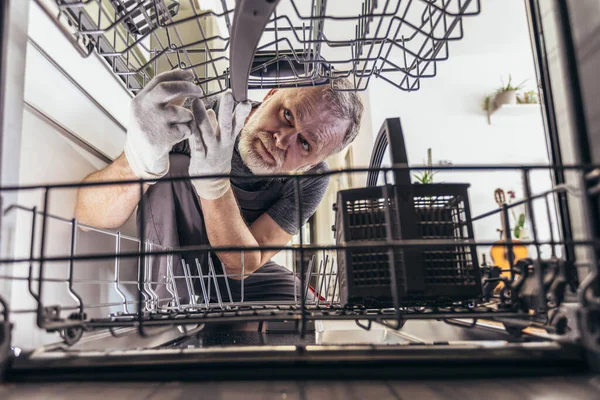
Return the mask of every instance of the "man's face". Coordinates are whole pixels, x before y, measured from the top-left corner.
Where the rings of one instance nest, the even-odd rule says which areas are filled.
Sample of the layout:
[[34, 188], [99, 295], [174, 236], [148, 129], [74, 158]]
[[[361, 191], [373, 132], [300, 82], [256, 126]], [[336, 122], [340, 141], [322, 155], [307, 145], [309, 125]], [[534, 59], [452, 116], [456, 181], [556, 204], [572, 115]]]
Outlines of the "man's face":
[[264, 101], [249, 117], [240, 135], [239, 150], [242, 159], [254, 174], [283, 173], [306, 171], [326, 158], [340, 145], [349, 123], [335, 117], [331, 114], [329, 105], [323, 103], [322, 88], [306, 88], [271, 90], [266, 96]]

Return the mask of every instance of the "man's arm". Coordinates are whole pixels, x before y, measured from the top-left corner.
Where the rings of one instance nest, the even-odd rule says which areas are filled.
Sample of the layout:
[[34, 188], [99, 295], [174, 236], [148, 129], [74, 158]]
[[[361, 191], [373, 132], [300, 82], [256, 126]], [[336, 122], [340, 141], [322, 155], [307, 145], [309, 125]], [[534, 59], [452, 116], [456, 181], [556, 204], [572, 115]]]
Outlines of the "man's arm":
[[[186, 97], [198, 97], [203, 95], [202, 89], [194, 84], [194, 73], [176, 69], [156, 75], [131, 102], [129, 123], [124, 152], [112, 164], [101, 170], [86, 177], [83, 182], [101, 182], [146, 179], [159, 179], [169, 171], [169, 151], [175, 145], [190, 135], [189, 123], [194, 120], [191, 111], [181, 107]], [[116, 228], [123, 224], [131, 215], [140, 199], [140, 184], [130, 185], [106, 185], [80, 188], [75, 211], [76, 218], [84, 224], [105, 228]], [[149, 187], [145, 184], [144, 191]]]
[[[109, 185], [81, 187], [78, 193], [75, 214], [78, 222], [101, 228], [115, 228], [120, 226], [128, 220], [140, 200], [140, 184], [128, 184], [126, 185]], [[135, 180], [139, 179], [132, 170], [124, 154], [121, 154], [113, 163], [101, 170], [91, 174], [84, 179], [83, 183], [96, 182]], [[150, 185], [144, 184], [144, 192]]]
[[[233, 246], [244, 246], [251, 247], [268, 245], [273, 246], [282, 246], [289, 242], [292, 236], [282, 228], [266, 213], [260, 216], [249, 228], [242, 217], [236, 200], [231, 188], [221, 198], [209, 200], [200, 197], [208, 237], [211, 245], [216, 247]], [[244, 273], [249, 274], [255, 271], [274, 256], [279, 250], [244, 251]], [[228, 275], [241, 274], [242, 270], [241, 252], [221, 252], [217, 253], [226, 268]], [[240, 279], [234, 276], [231, 278]]]

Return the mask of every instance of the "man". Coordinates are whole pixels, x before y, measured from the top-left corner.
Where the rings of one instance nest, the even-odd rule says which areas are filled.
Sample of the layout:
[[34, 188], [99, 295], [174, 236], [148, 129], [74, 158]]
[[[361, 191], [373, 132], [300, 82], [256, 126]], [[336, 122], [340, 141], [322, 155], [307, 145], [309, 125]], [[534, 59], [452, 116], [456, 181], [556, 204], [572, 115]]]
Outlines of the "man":
[[[129, 128], [124, 153], [109, 166], [85, 178], [84, 182], [230, 174], [242, 177], [165, 181], [144, 185], [144, 226], [140, 226], [140, 186], [136, 185], [86, 187], [79, 189], [76, 216], [81, 223], [108, 228], [118, 227], [128, 219], [138, 204], [138, 229], [152, 242], [172, 249], [196, 245], [226, 246], [284, 246], [314, 212], [327, 189], [328, 177], [304, 178], [300, 179], [302, 221], [298, 221], [295, 179], [259, 178], [253, 174], [317, 172], [327, 170], [326, 158], [347, 146], [357, 135], [363, 108], [359, 97], [349, 89], [351, 84], [345, 79], [335, 81], [336, 92], [328, 86], [274, 90], [269, 91], [262, 103], [235, 103], [230, 92], [201, 102], [202, 90], [193, 83], [193, 76], [189, 71], [173, 70], [156, 76], [132, 101]], [[176, 278], [175, 295], [183, 303], [190, 301], [191, 289], [198, 295], [206, 293], [211, 280], [205, 277], [213, 270], [218, 275], [227, 274], [228, 279], [220, 279], [221, 294], [227, 302], [231, 293], [233, 301], [292, 300], [298, 291], [298, 280], [285, 268], [270, 260], [278, 251], [263, 250], [257, 251], [208, 253], [204, 251], [173, 257], [172, 265], [166, 257], [155, 257], [152, 262], [152, 282], [159, 282], [156, 291], [160, 298], [171, 298], [164, 281], [170, 267], [174, 276], [181, 277], [187, 272], [195, 276], [204, 275], [204, 280], [194, 279], [191, 286], [182, 278]], [[215, 300], [214, 289], [209, 297]]]

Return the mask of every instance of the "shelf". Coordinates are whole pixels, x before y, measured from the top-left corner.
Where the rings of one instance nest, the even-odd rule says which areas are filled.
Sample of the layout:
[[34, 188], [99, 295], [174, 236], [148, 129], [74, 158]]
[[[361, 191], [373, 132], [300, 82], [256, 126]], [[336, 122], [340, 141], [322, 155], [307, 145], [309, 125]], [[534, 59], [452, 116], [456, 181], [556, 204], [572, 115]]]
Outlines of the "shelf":
[[518, 104], [512, 105], [507, 104], [500, 106], [497, 110], [492, 113], [495, 118], [502, 117], [520, 117], [530, 115], [540, 111], [540, 104]]
[[523, 117], [532, 116], [536, 114], [541, 115], [540, 104], [504, 104], [497, 109], [493, 111], [488, 114], [488, 123], [491, 124], [492, 115], [494, 119], [502, 118], [506, 118]]

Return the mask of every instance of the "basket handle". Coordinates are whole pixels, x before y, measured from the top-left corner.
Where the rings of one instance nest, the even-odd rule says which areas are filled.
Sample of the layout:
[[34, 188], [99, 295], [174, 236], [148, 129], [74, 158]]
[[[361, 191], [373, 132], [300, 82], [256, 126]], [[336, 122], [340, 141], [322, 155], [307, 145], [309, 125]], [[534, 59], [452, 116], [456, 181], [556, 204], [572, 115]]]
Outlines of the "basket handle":
[[[408, 162], [402, 128], [400, 118], [389, 118], [384, 121], [376, 138], [369, 166], [372, 170], [368, 172], [367, 181], [367, 186], [369, 187], [377, 185], [378, 178], [381, 166], [386, 149], [389, 145], [391, 161], [392, 167], [408, 166]], [[403, 170], [398, 170], [393, 172], [394, 182], [397, 185], [411, 185], [410, 172], [407, 168]]]

